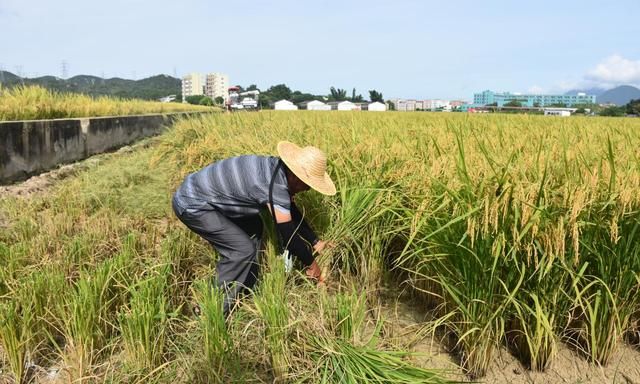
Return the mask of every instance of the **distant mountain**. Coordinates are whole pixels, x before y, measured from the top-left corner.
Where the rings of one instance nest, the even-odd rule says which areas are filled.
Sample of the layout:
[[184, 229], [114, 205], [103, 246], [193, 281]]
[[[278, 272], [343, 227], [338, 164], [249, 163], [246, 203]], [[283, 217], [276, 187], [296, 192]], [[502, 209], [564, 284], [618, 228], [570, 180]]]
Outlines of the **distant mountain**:
[[14, 74], [10, 72], [4, 71], [0, 71], [0, 82], [1, 80], [4, 85], [5, 81], [7, 83], [17, 81], [19, 80], [19, 77]]
[[181, 92], [181, 80], [167, 75], [159, 75], [139, 80], [131, 80], [118, 78], [104, 79], [99, 77], [87, 75], [78, 75], [65, 80], [52, 76], [46, 76], [35, 78], [23, 78], [23, 79], [7, 71], [0, 73], [0, 80], [5, 87], [12, 87], [23, 84], [28, 85], [39, 85], [49, 89], [61, 92], [70, 92], [87, 94], [93, 96], [114, 96], [124, 98], [155, 99], [170, 95], [179, 95]]
[[567, 92], [565, 92], [565, 95], [576, 95], [579, 93], [584, 93], [588, 95], [593, 95], [598, 96], [606, 91], [604, 88], [600, 88], [594, 87], [595, 88], [590, 88], [581, 90], [577, 89], [575, 90], [571, 90]]
[[596, 99], [597, 103], [612, 103], [621, 106], [626, 104], [630, 102], [631, 100], [640, 99], [640, 89], [632, 86], [626, 85], [622, 85], [609, 90], [599, 95], [598, 95]]

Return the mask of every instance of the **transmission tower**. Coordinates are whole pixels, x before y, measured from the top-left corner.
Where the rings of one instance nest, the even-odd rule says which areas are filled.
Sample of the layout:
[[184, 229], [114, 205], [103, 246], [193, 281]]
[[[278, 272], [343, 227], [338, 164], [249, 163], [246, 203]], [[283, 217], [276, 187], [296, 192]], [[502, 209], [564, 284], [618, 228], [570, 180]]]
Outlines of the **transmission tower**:
[[69, 66], [67, 61], [63, 60], [61, 64], [61, 78], [63, 79], [67, 79], [68, 75], [68, 68]]
[[23, 67], [22, 65], [18, 65], [15, 67], [17, 76], [19, 77], [22, 84], [24, 85], [23, 71]]

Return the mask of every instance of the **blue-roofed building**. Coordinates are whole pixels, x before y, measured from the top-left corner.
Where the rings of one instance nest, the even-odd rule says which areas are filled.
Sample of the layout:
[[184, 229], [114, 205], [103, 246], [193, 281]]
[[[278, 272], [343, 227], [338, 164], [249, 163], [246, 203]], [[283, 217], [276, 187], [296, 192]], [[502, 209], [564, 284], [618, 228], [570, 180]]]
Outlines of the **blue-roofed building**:
[[489, 105], [495, 103], [499, 108], [513, 101], [520, 102], [522, 107], [540, 107], [561, 104], [571, 107], [575, 105], [588, 104], [596, 104], [596, 96], [583, 93], [579, 93], [575, 95], [555, 95], [533, 94], [519, 94], [506, 92], [502, 93], [497, 93], [487, 90], [480, 93], [474, 93], [473, 105]]

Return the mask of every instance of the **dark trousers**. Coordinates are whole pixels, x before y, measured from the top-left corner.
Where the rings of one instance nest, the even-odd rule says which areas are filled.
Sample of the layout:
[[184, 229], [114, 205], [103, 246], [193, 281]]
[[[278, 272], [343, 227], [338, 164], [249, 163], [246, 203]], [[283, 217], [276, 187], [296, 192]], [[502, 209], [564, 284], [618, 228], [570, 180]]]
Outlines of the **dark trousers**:
[[224, 290], [225, 294], [223, 311], [227, 315], [241, 292], [254, 286], [259, 274], [259, 265], [257, 255], [260, 248], [263, 229], [263, 224], [260, 216], [254, 216], [238, 219], [228, 218], [218, 211], [214, 210], [203, 210], [183, 209], [173, 199], [173, 209], [178, 218], [190, 229], [209, 242], [219, 254], [219, 259], [216, 266], [216, 284]]

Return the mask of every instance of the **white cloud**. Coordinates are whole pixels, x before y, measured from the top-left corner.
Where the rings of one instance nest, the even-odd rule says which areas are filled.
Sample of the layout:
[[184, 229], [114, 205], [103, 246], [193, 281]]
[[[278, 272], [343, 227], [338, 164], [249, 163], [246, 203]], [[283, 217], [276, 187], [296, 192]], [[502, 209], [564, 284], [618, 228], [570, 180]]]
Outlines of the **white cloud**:
[[606, 85], [635, 84], [640, 84], [640, 60], [635, 61], [627, 59], [618, 55], [612, 55], [599, 64], [585, 75], [585, 80], [594, 82], [599, 84]]
[[620, 85], [629, 85], [640, 86], [640, 60], [635, 61], [623, 57], [619, 55], [612, 55], [605, 59], [579, 78], [566, 79], [557, 83], [550, 87], [551, 93], [563, 93], [572, 90], [584, 90], [593, 88], [610, 89]]

